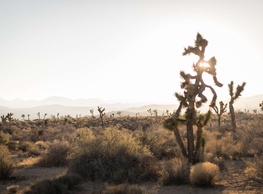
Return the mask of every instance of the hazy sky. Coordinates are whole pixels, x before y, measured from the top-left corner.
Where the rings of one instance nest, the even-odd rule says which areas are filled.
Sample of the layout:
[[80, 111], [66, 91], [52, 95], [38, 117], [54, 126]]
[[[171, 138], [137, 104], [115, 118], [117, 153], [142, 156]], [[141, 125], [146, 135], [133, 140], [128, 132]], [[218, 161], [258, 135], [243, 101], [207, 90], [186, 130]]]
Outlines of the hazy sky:
[[[0, 97], [7, 99], [33, 99], [40, 100], [50, 96], [61, 96], [73, 99], [82, 98], [92, 98], [96, 97], [111, 100], [121, 100], [125, 102], [147, 101], [162, 103], [171, 103], [176, 102], [173, 92], [180, 92], [180, 83], [179, 70], [191, 71], [191, 66], [194, 61], [193, 57], [182, 56], [183, 49], [189, 45], [193, 45], [196, 33], [200, 32], [209, 42], [206, 56], [207, 60], [214, 55], [217, 59], [218, 78], [225, 86], [221, 89], [216, 88], [219, 98], [225, 99], [228, 95], [227, 84], [233, 79], [235, 86], [246, 80], [247, 84], [243, 96], [249, 96], [263, 93], [262, 87], [263, 41], [263, 0], [242, 1], [238, 0], [223, 0], [219, 1], [205, 0], [109, 0], [46, 0], [42, 1], [34, 0], [0, 0]], [[207, 79], [209, 84], [211, 79]]]

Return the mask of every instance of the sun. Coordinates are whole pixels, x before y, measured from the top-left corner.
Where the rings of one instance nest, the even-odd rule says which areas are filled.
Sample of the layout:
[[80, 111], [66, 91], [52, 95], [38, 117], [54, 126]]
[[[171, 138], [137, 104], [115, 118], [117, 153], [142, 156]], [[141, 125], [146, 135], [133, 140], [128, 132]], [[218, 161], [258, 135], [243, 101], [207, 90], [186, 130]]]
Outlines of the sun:
[[204, 62], [200, 62], [199, 65], [200, 67], [205, 68], [209, 68], [210, 66], [207, 62], [203, 61]]

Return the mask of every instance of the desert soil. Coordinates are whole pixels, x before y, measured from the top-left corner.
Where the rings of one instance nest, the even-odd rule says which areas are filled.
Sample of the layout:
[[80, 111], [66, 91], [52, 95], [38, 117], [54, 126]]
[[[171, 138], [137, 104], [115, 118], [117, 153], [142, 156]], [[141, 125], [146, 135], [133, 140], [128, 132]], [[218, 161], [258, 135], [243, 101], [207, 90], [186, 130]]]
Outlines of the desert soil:
[[[221, 179], [217, 182], [215, 186], [211, 187], [198, 187], [190, 185], [174, 185], [166, 186], [158, 185], [154, 183], [145, 183], [144, 185], [151, 193], [160, 194], [184, 194], [188, 193], [195, 194], [193, 193], [200, 194], [238, 194], [242, 193], [247, 194], [258, 194], [263, 193], [263, 183], [254, 181], [245, 176], [244, 171], [247, 164], [247, 160], [233, 161], [230, 160], [225, 162], [225, 167], [221, 174]], [[17, 166], [14, 172], [13, 172], [11, 180], [5, 181], [0, 182], [0, 194], [6, 194], [8, 193], [6, 188], [12, 185], [19, 185], [20, 189], [20, 194], [24, 190], [28, 188], [31, 184], [39, 180], [44, 179], [48, 179], [65, 174], [68, 168], [62, 167], [58, 167], [48, 168], [38, 167], [33, 165], [37, 160], [36, 158], [32, 158], [17, 163]], [[103, 184], [101, 183], [88, 182], [81, 185], [81, 191], [76, 191], [75, 194], [89, 194], [103, 186]]]

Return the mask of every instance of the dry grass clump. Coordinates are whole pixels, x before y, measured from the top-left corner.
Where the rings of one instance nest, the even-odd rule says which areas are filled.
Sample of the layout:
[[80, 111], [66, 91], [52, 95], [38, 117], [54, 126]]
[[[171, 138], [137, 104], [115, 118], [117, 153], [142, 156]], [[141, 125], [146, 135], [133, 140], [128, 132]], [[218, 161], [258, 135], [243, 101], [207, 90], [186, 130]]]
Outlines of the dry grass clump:
[[189, 182], [189, 165], [187, 159], [183, 158], [175, 158], [165, 161], [163, 161], [163, 171], [162, 176], [160, 180], [161, 184], [167, 185], [174, 184], [184, 184], [188, 182]]
[[143, 146], [141, 142], [137, 140], [132, 136], [132, 132], [124, 129], [120, 130], [113, 128], [107, 128], [93, 139], [82, 143], [77, 153], [73, 156], [68, 169], [72, 172], [80, 175], [86, 179], [94, 181], [97, 180], [107, 181], [121, 183], [127, 181], [132, 183], [145, 180], [157, 179], [160, 170], [156, 164], [155, 159], [147, 147]]
[[116, 185], [111, 185], [105, 184], [100, 190], [92, 192], [92, 194], [148, 194], [148, 193], [145, 187], [137, 185], [124, 184]]
[[191, 184], [199, 186], [210, 186], [214, 184], [219, 175], [219, 167], [216, 165], [212, 163], [208, 162], [203, 162], [205, 163], [197, 163], [197, 164], [192, 166], [190, 170], [190, 180]]
[[79, 184], [83, 183], [82, 182], [82, 180], [79, 176], [71, 174], [66, 174], [66, 175], [56, 178], [49, 180], [41, 180], [36, 183], [33, 184], [28, 190], [23, 193], [26, 194], [68, 194], [73, 193], [70, 191], [78, 189]]
[[181, 157], [181, 152], [179, 148], [174, 139], [174, 135], [169, 131], [159, 126], [155, 126], [152, 128], [148, 129], [144, 131], [143, 130], [139, 130], [135, 131], [135, 135], [144, 145], [148, 146], [150, 150], [154, 155], [156, 157], [160, 160], [164, 159], [168, 159], [176, 157]]
[[7, 145], [9, 142], [11, 135], [7, 134], [9, 133], [5, 133], [1, 131], [0, 132], [0, 145]]
[[260, 156], [260, 157], [256, 159], [255, 163], [249, 163], [248, 167], [246, 168], [245, 173], [248, 177], [252, 179], [262, 183], [263, 181], [263, 156]]
[[14, 169], [14, 164], [11, 158], [11, 155], [9, 151], [8, 147], [7, 147], [4, 145], [0, 145], [0, 180], [5, 180], [9, 178]]
[[241, 125], [241, 127], [237, 132], [237, 138], [238, 138], [240, 142], [242, 142], [245, 146], [244, 151], [245, 149], [245, 155], [248, 156], [262, 155], [263, 153], [263, 116], [261, 115], [256, 116], [258, 117], [255, 116], [253, 120], [249, 121], [248, 120], [245, 124]]
[[8, 187], [7, 188], [8, 194], [10, 194], [17, 193], [20, 189], [19, 185], [12, 185]]
[[30, 156], [34, 155], [32, 156], [39, 156], [41, 153], [40, 146], [38, 144], [28, 141], [24, 141], [26, 142], [22, 142], [19, 147], [19, 149], [23, 151], [24, 152], [28, 152], [26, 153]]
[[232, 133], [228, 132], [226, 132], [223, 134], [213, 131], [215, 132], [205, 132], [204, 135], [206, 139], [205, 154], [214, 157], [226, 159], [231, 159], [238, 160], [242, 158], [245, 154], [245, 146], [244, 142], [240, 141], [237, 141], [234, 137]]
[[54, 167], [65, 166], [68, 162], [68, 158], [70, 150], [71, 149], [69, 144], [66, 142], [57, 142], [59, 143], [55, 143], [50, 146], [46, 154], [45, 153], [39, 161], [37, 165], [44, 167]]
[[206, 153], [210, 153], [214, 156], [217, 157], [230, 158], [232, 147], [234, 144], [234, 142], [231, 133], [220, 134], [220, 133], [215, 131], [213, 132], [209, 131], [211, 132], [205, 132], [204, 135], [206, 140], [205, 151]]
[[88, 128], [79, 128], [79, 130], [78, 128], [74, 134], [73, 133], [74, 137], [72, 137], [71, 141], [74, 142], [76, 141], [81, 142], [92, 141], [90, 140], [94, 139], [95, 135], [92, 129]]

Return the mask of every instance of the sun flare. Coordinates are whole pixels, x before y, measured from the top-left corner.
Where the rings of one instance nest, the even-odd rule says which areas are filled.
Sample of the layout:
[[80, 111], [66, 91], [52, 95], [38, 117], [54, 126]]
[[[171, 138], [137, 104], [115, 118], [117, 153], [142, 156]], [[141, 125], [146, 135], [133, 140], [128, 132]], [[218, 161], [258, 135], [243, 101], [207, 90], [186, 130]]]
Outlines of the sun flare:
[[200, 65], [200, 67], [206, 68], [211, 66], [206, 62], [202, 62], [198, 65]]

